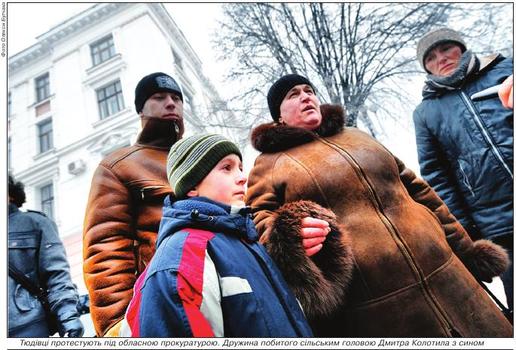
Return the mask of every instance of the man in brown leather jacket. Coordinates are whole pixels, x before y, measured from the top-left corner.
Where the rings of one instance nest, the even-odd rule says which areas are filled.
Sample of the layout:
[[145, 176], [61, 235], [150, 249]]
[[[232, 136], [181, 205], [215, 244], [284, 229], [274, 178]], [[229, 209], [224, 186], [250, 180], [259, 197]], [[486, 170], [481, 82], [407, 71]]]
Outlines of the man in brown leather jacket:
[[122, 319], [133, 293], [132, 289], [137, 277], [145, 268], [154, 253], [158, 229], [162, 214], [163, 199], [171, 192], [166, 175], [166, 160], [170, 147], [183, 135], [183, 98], [181, 90], [175, 80], [166, 74], [159, 72], [144, 76], [135, 88], [135, 108], [141, 118], [142, 130], [135, 144], [113, 152], [101, 161], [93, 176], [85, 218], [83, 235], [84, 279], [90, 295], [90, 309], [97, 336], [116, 336]]

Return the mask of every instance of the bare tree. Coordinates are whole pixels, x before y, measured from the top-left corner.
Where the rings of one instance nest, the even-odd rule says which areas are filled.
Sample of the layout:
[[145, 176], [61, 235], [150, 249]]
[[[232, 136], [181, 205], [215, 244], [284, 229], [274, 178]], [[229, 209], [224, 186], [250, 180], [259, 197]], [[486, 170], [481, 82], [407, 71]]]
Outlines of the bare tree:
[[[199, 78], [204, 79], [204, 83], [208, 90], [203, 90], [201, 95], [197, 95], [195, 101], [188, 99], [188, 102], [184, 104], [185, 108], [184, 110], [185, 116], [184, 120], [187, 125], [186, 130], [190, 130], [193, 133], [214, 133], [223, 134], [239, 145], [242, 150], [248, 143], [248, 136], [250, 125], [249, 121], [241, 118], [236, 114], [237, 110], [228, 106], [228, 103], [222, 100], [217, 90], [204, 75]], [[202, 98], [204, 103], [200, 103]]]
[[479, 55], [488, 54], [499, 52], [507, 56], [512, 55], [513, 51], [513, 23], [514, 3], [454, 3], [448, 21], [453, 28], [460, 31], [464, 36], [466, 41], [472, 50]]
[[[347, 125], [356, 126], [359, 118], [372, 135], [376, 135], [381, 125], [373, 120], [377, 116], [376, 111], [405, 104], [407, 98], [402, 81], [411, 75], [422, 73], [415, 61], [415, 49], [418, 39], [432, 28], [444, 25], [451, 19], [463, 21], [466, 28], [476, 21], [480, 35], [494, 32], [493, 24], [500, 18], [493, 9], [496, 4], [479, 4], [473, 13], [468, 13], [468, 4], [438, 3], [391, 3], [387, 4], [345, 3], [305, 3], [301, 4], [283, 3], [253, 3], [239, 4], [234, 3], [224, 5], [225, 16], [215, 42], [223, 58], [231, 61], [234, 68], [228, 75], [229, 79], [239, 81], [240, 85], [248, 87], [234, 95], [247, 116], [246, 120], [255, 122], [266, 115], [264, 95], [272, 82], [283, 74], [295, 72], [308, 76], [318, 89], [318, 96], [324, 102], [338, 103], [345, 106], [347, 113]], [[485, 16], [486, 11], [494, 16]], [[398, 115], [390, 111], [393, 118]], [[385, 103], [386, 98], [390, 99], [389, 103]]]
[[342, 104], [347, 108], [347, 125], [357, 126], [357, 118], [361, 117], [369, 130], [374, 136], [375, 130], [369, 116], [363, 109], [364, 103], [378, 83], [391, 77], [405, 73], [413, 69], [408, 65], [413, 59], [413, 53], [406, 47], [413, 47], [416, 39], [436, 24], [445, 22], [447, 6], [423, 3], [407, 4], [372, 4], [350, 3], [330, 4], [320, 3], [298, 4], [227, 4], [224, 9], [226, 17], [221, 35], [217, 41], [225, 56], [237, 54], [239, 62], [236, 69], [230, 74], [230, 78], [261, 81], [263, 85], [268, 85], [281, 74], [295, 72], [308, 75], [319, 89], [318, 94], [323, 101]]

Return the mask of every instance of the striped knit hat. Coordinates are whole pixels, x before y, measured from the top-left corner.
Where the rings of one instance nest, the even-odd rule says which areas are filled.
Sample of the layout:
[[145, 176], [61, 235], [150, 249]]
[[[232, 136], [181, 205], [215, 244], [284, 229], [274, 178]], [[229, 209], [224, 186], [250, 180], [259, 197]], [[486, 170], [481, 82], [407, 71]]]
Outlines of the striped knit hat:
[[202, 134], [188, 137], [180, 140], [171, 147], [167, 160], [167, 176], [171, 187], [177, 199], [181, 199], [186, 198], [186, 194], [206, 177], [217, 163], [226, 156], [232, 154], [237, 154], [242, 161], [242, 156], [238, 146], [223, 136], [216, 134]]

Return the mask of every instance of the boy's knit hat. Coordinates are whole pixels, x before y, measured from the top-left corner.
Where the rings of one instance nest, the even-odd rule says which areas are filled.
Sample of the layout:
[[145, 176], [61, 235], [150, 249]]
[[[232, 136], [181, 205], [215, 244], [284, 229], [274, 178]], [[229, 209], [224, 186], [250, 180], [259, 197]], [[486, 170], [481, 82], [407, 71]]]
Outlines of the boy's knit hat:
[[460, 46], [462, 51], [463, 52], [467, 50], [467, 47], [460, 33], [456, 31], [449, 28], [441, 28], [429, 32], [422, 37], [419, 42], [417, 48], [417, 58], [419, 62], [423, 69], [428, 72], [425, 67], [424, 60], [427, 54], [434, 48], [438, 45], [447, 42], [452, 42]]
[[272, 117], [274, 121], [278, 121], [280, 117], [280, 106], [283, 100], [290, 89], [297, 85], [304, 84], [310, 85], [315, 93], [315, 89], [310, 81], [306, 78], [300, 75], [296, 74], [289, 74], [282, 77], [275, 82], [270, 88], [267, 95], [267, 100], [270, 112]]
[[142, 78], [137, 85], [135, 89], [135, 108], [137, 113], [140, 113], [145, 103], [149, 97], [158, 92], [170, 92], [176, 94], [183, 102], [183, 97], [181, 89], [177, 83], [173, 78], [166, 74], [161, 72], [157, 72], [148, 75]]
[[242, 161], [242, 155], [237, 145], [221, 135], [215, 134], [202, 134], [188, 137], [180, 140], [171, 147], [167, 160], [167, 176], [171, 187], [177, 199], [181, 199], [185, 198], [187, 193], [204, 179], [218, 162], [229, 154], [236, 154]]

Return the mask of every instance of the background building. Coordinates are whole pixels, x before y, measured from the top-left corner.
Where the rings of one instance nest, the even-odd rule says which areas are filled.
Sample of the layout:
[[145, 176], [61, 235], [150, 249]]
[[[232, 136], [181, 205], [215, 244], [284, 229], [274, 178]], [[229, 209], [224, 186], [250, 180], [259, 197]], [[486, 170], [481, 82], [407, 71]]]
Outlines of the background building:
[[82, 275], [82, 226], [92, 175], [100, 160], [111, 152], [134, 142], [140, 129], [140, 120], [134, 109], [134, 88], [143, 75], [158, 71], [168, 73], [178, 81], [183, 90], [187, 135], [203, 129], [199, 122], [207, 111], [211, 111], [221, 103], [216, 90], [203, 74], [200, 60], [162, 4], [154, 3], [100, 3], [72, 17], [39, 36], [36, 44], [9, 58], [8, 63], [8, 167], [16, 179], [26, 184], [27, 202], [24, 207], [43, 211], [55, 220], [67, 251], [73, 279], [82, 294], [86, 292]]

